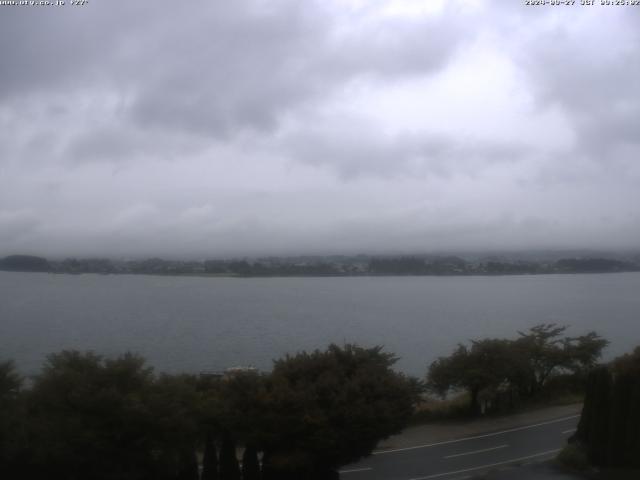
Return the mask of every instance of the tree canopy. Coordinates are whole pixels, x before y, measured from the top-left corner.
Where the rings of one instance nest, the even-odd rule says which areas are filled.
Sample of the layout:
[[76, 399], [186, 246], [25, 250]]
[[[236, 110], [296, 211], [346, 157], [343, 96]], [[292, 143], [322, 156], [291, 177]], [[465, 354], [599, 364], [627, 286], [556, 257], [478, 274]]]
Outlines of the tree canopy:
[[194, 451], [196, 430], [193, 421], [193, 388], [181, 377], [155, 377], [142, 358], [133, 354], [126, 354], [114, 359], [106, 359], [91, 353], [64, 351], [49, 356], [41, 374], [36, 377], [26, 399], [29, 417], [28, 427], [30, 438], [29, 464], [24, 470], [34, 477], [112, 479], [151, 479], [174, 478], [184, 469], [185, 451]]
[[303, 472], [309, 476], [314, 472], [334, 469], [369, 454], [380, 439], [400, 431], [410, 418], [418, 393], [413, 383], [390, 368], [397, 359], [391, 354], [383, 352], [381, 347], [367, 349], [351, 345], [340, 346], [332, 345], [324, 351], [305, 352], [276, 361], [271, 375], [268, 380], [266, 406], [269, 424], [265, 431], [272, 432], [264, 441], [265, 454], [271, 463], [281, 470]]
[[640, 403], [640, 346], [632, 352], [616, 359], [609, 365], [596, 368], [589, 374], [584, 405], [577, 431], [571, 441], [583, 448], [592, 464], [602, 467], [611, 467], [640, 468], [640, 412], [637, 407]]
[[18, 459], [21, 448], [25, 445], [26, 441], [22, 424], [25, 417], [23, 406], [19, 401], [20, 390], [22, 385], [22, 379], [16, 372], [14, 363], [11, 361], [0, 362], [0, 463], [8, 474], [18, 472], [20, 467]]
[[[32, 478], [117, 480], [196, 480], [199, 474], [196, 451], [204, 452], [203, 475], [210, 479], [257, 478], [260, 468], [258, 452], [263, 454], [263, 479], [273, 475], [279, 478], [335, 478], [337, 468], [370, 453], [379, 440], [402, 429], [411, 415], [417, 396], [416, 383], [390, 369], [396, 358], [379, 347], [364, 348], [353, 345], [331, 346], [324, 351], [304, 352], [275, 361], [272, 373], [238, 371], [213, 380], [189, 375], [156, 375], [140, 356], [129, 353], [111, 359], [88, 352], [64, 351], [49, 356], [41, 371], [26, 390], [11, 361], [0, 364], [0, 456], [5, 474], [12, 478]], [[237, 449], [244, 450], [244, 463], [241, 471], [236, 455]]]
[[460, 343], [451, 355], [439, 358], [430, 365], [427, 376], [427, 384], [432, 391], [443, 396], [452, 390], [466, 390], [470, 395], [470, 412], [475, 415], [481, 411], [481, 396], [494, 401], [499, 392], [507, 392], [512, 403], [514, 397], [533, 397], [543, 388], [550, 377], [560, 372], [569, 372], [578, 376], [584, 376], [588, 370], [594, 366], [608, 342], [594, 332], [578, 337], [562, 337], [568, 327], [552, 324], [542, 324], [532, 327], [528, 332], [519, 332], [519, 339], [492, 339], [472, 340], [470, 347]]

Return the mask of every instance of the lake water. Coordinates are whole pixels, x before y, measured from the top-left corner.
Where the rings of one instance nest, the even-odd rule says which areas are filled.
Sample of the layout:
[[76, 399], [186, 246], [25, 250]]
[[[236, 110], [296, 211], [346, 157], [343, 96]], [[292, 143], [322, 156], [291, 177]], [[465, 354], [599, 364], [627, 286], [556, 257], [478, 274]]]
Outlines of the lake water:
[[170, 372], [212, 370], [238, 365], [252, 365], [269, 370], [272, 360], [286, 353], [325, 347], [331, 342], [355, 342], [366, 347], [381, 344], [401, 357], [397, 369], [421, 377], [432, 359], [449, 353], [458, 342], [489, 336], [514, 337], [518, 331], [546, 321], [569, 325], [568, 335], [579, 335], [593, 329], [611, 341], [606, 353], [607, 359], [630, 350], [640, 343], [640, 273], [479, 277], [236, 278], [213, 278], [116, 275], [61, 275], [0, 272], [0, 359], [13, 358], [23, 373], [36, 373], [47, 354], [65, 349], [93, 350], [103, 354], [115, 354], [130, 350], [142, 353], [157, 370]]

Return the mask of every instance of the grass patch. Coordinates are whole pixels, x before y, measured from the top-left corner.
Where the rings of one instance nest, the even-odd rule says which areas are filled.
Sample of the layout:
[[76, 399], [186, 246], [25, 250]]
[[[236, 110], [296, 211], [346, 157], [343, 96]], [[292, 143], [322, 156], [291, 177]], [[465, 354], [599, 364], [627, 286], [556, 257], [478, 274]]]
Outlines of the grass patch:
[[517, 409], [519, 411], [523, 411], [547, 407], [570, 405], [576, 404], [580, 404], [584, 402], [584, 394], [580, 393], [573, 393], [567, 392], [555, 396], [537, 397], [521, 402]]
[[590, 471], [591, 469], [587, 456], [583, 449], [579, 448], [577, 445], [571, 444], [562, 449], [556, 458], [556, 462], [563, 468], [576, 472], [585, 473]]
[[440, 420], [465, 418], [469, 416], [469, 394], [462, 393], [443, 400], [427, 397], [418, 405], [410, 423], [414, 425], [422, 424]]
[[445, 420], [463, 420], [473, 418], [482, 418], [525, 412], [547, 407], [570, 405], [583, 403], [585, 396], [581, 393], [564, 392], [553, 395], [547, 395], [519, 401], [511, 408], [492, 409], [481, 415], [474, 417], [470, 414], [470, 399], [468, 394], [462, 392], [444, 399], [425, 396], [420, 404], [416, 406], [415, 411], [409, 423], [411, 425], [418, 425]]

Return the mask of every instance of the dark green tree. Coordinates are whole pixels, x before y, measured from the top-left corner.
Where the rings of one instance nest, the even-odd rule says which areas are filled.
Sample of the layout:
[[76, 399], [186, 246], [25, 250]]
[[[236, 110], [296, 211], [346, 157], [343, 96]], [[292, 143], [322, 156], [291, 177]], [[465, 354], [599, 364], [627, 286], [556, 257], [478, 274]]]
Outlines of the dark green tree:
[[178, 472], [176, 476], [176, 480], [199, 480], [198, 461], [194, 449], [186, 448], [180, 452], [180, 463], [178, 468]]
[[119, 476], [123, 478], [139, 478], [152, 469], [153, 440], [148, 433], [153, 432], [153, 419], [145, 405], [146, 397], [153, 380], [151, 369], [144, 366], [144, 361], [139, 357], [128, 354], [114, 360], [109, 361], [91, 353], [64, 351], [49, 357], [41, 373], [35, 380], [29, 399], [30, 430], [34, 439], [31, 465], [35, 477], [42, 475], [55, 478], [88, 478], [103, 479]]
[[228, 431], [223, 434], [220, 456], [219, 475], [220, 480], [240, 480], [240, 469], [236, 454], [236, 444], [232, 436]]
[[263, 465], [265, 478], [307, 478], [334, 478], [339, 467], [368, 455], [380, 440], [403, 429], [410, 417], [418, 394], [414, 383], [390, 369], [397, 359], [391, 354], [383, 352], [381, 346], [368, 349], [349, 344], [344, 346], [330, 345], [326, 351], [303, 352], [276, 361], [267, 385], [268, 395], [265, 406], [264, 437], [260, 444], [264, 450]]
[[26, 433], [24, 427], [26, 420], [21, 389], [23, 380], [16, 371], [13, 361], [0, 362], [0, 469], [7, 478], [16, 478], [23, 472], [26, 452]]
[[562, 336], [568, 327], [554, 324], [541, 324], [533, 327], [527, 332], [519, 332], [520, 338], [516, 341], [516, 346], [528, 360], [528, 376], [527, 395], [534, 395], [538, 392], [555, 369], [568, 366], [570, 360], [565, 349], [566, 342], [563, 342]]
[[201, 478], [201, 480], [218, 480], [218, 462], [216, 445], [212, 434], [208, 433], [206, 437], [203, 458], [203, 468]]
[[264, 423], [264, 418], [266, 414], [267, 377], [254, 371], [240, 371], [229, 374], [221, 381], [214, 392], [214, 400], [211, 405], [216, 418], [213, 423], [220, 432], [233, 432], [233, 439], [241, 445], [257, 445], [263, 437]]
[[562, 337], [568, 327], [554, 324], [541, 324], [533, 327], [527, 332], [519, 332], [520, 338], [516, 341], [515, 346], [520, 352], [520, 357], [528, 359], [527, 385], [522, 386], [530, 396], [538, 393], [553, 374], [559, 371], [565, 371], [584, 376], [589, 370], [595, 366], [608, 342], [594, 332], [590, 332], [582, 337]]
[[247, 445], [243, 453], [242, 466], [242, 480], [260, 480], [260, 468], [257, 449], [251, 445]]
[[[235, 478], [237, 462], [235, 458], [235, 445], [232, 449], [227, 447], [232, 441], [242, 446], [255, 446], [264, 438], [265, 398], [266, 394], [265, 385], [266, 376], [251, 370], [240, 370], [229, 374], [219, 379], [204, 379], [201, 383], [202, 398], [201, 417], [203, 425], [209, 439], [206, 445], [212, 445], [212, 438], [217, 434], [223, 441], [225, 452], [220, 451], [219, 465], [220, 469], [220, 479], [225, 475], [230, 475]], [[228, 463], [223, 467], [223, 461]]]
[[612, 377], [608, 368], [604, 366], [593, 370], [589, 376], [583, 409], [576, 436], [582, 439], [587, 446], [587, 454], [591, 461], [599, 465], [606, 464], [609, 436], [609, 430], [611, 406], [611, 391]]
[[579, 380], [576, 384], [583, 384], [587, 372], [595, 366], [604, 348], [608, 343], [594, 332], [575, 338], [562, 336], [567, 327], [559, 327], [554, 324], [542, 324], [533, 327], [526, 333], [520, 332], [520, 336], [517, 340], [499, 339], [472, 340], [470, 347], [460, 344], [451, 355], [439, 358], [430, 365], [427, 377], [427, 383], [430, 390], [443, 396], [452, 391], [463, 390], [469, 393], [470, 401], [470, 412], [475, 415], [481, 411], [482, 398], [486, 404], [496, 403], [506, 397], [509, 406], [513, 406], [515, 398], [537, 396], [551, 377], [560, 373], [572, 375]]
[[193, 474], [193, 466], [198, 464], [195, 460], [195, 447], [201, 435], [200, 428], [199, 395], [197, 389], [197, 381], [194, 376], [185, 374], [177, 375], [162, 374], [152, 383], [146, 402], [147, 409], [153, 420], [148, 434], [153, 440], [153, 453], [159, 457], [155, 464], [167, 478], [186, 478]]
[[597, 333], [592, 331], [582, 336], [566, 339], [563, 344], [568, 360], [565, 366], [571, 372], [578, 375], [584, 376], [592, 369], [596, 366], [601, 356], [602, 352], [609, 342], [598, 335]]
[[470, 400], [470, 414], [475, 415], [481, 412], [481, 404], [480, 399], [481, 393], [494, 391], [503, 386], [509, 387], [515, 379], [521, 375], [521, 362], [510, 341], [497, 339], [487, 339], [478, 341], [472, 341], [470, 349], [461, 343], [450, 357], [441, 357], [432, 363], [429, 369], [427, 377], [427, 384], [430, 389], [443, 396], [452, 390], [464, 390], [468, 392]]
[[584, 405], [577, 431], [572, 441], [583, 447], [590, 461], [595, 465], [602, 467], [640, 468], [640, 414], [638, 410], [640, 403], [640, 346], [631, 354], [625, 355], [617, 359], [609, 366], [603, 366], [593, 369], [589, 375]]
[[19, 394], [22, 383], [22, 379], [15, 369], [15, 365], [13, 361], [0, 362], [0, 401], [4, 402], [9, 401], [13, 401]]
[[193, 454], [196, 441], [195, 390], [190, 376], [163, 376], [157, 379], [141, 357], [129, 353], [114, 359], [105, 359], [91, 353], [65, 351], [49, 357], [40, 375], [36, 377], [28, 398], [32, 452], [29, 473], [24, 476], [73, 479], [77, 478], [108, 479], [171, 479], [184, 478], [193, 472]]

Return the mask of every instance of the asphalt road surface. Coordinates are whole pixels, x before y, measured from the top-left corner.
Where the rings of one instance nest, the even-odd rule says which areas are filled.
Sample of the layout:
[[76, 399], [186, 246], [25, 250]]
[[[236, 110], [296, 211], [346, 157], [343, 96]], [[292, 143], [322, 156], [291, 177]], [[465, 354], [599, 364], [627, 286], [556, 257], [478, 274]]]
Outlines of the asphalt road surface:
[[578, 414], [525, 426], [475, 435], [469, 437], [435, 443], [374, 452], [372, 456], [352, 465], [346, 466], [340, 471], [341, 480], [459, 480], [472, 477], [488, 471], [518, 465], [547, 460], [553, 458], [566, 443], [569, 436], [574, 432], [579, 419]]

